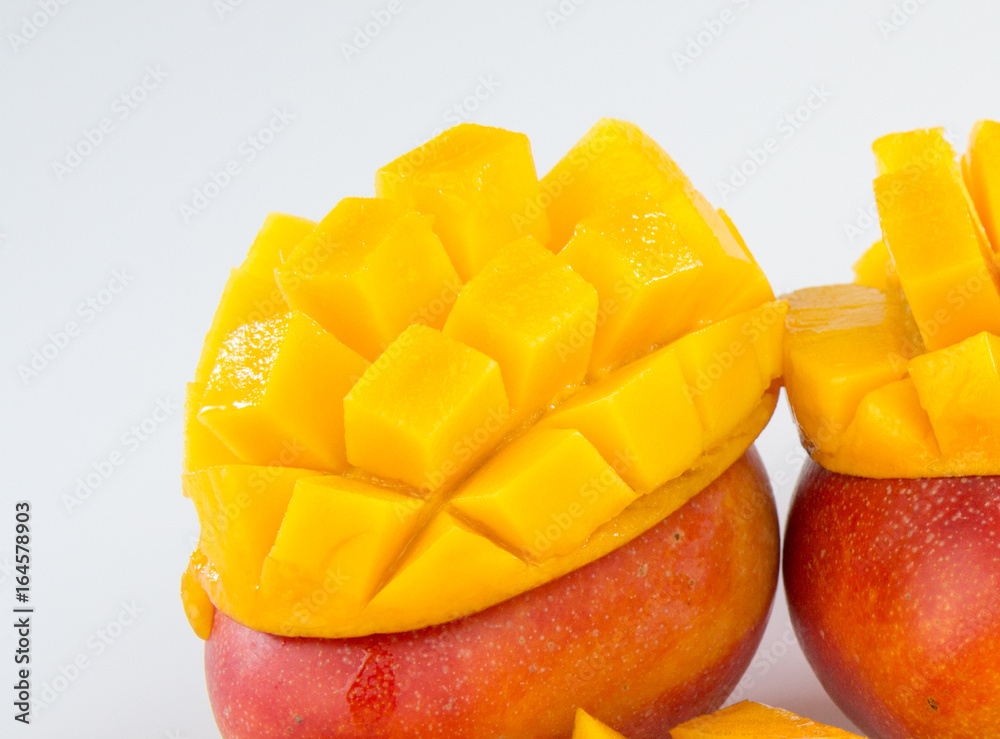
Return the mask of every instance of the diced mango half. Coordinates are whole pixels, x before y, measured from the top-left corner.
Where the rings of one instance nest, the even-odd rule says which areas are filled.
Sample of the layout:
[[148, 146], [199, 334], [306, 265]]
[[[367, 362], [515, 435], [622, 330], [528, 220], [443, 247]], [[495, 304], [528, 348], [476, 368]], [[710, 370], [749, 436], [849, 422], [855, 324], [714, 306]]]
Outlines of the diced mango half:
[[264, 560], [273, 545], [296, 483], [300, 479], [319, 474], [315, 471], [286, 467], [269, 467], [246, 465], [228, 465], [184, 474], [183, 479], [186, 493], [194, 503], [201, 526], [200, 548], [206, 558], [202, 569], [211, 570], [200, 577], [203, 587], [212, 583], [225, 592], [229, 601], [237, 606], [254, 600]]
[[393, 489], [339, 476], [301, 478], [297, 483], [273, 545], [263, 565], [261, 589], [264, 594], [299, 587], [306, 592], [330, 579], [336, 586], [330, 596], [329, 609], [350, 613], [359, 609], [375, 594], [381, 579], [398, 556], [420, 518], [421, 502]]
[[345, 344], [369, 360], [374, 360], [409, 324], [422, 323], [436, 327], [442, 326], [461, 283], [427, 216], [410, 211], [396, 202], [374, 198], [346, 198], [337, 205], [296, 248], [277, 271], [277, 280], [289, 305], [307, 314]]
[[509, 402], [515, 414], [525, 415], [549, 404], [561, 390], [584, 380], [592, 347], [598, 303], [597, 291], [580, 276], [563, 264], [547, 249], [531, 237], [507, 244], [462, 290], [443, 329], [444, 334], [480, 351], [499, 363]]
[[181, 600], [189, 623], [199, 638], [205, 640], [209, 638], [214, 620], [215, 609], [207, 593], [200, 582], [200, 572], [207, 564], [207, 559], [200, 549], [195, 550], [190, 557], [188, 566], [183, 573], [181, 581]]
[[790, 296], [785, 343], [785, 384], [796, 418], [810, 448], [831, 452], [836, 450], [862, 399], [871, 391], [905, 376], [909, 359], [920, 350], [907, 338], [905, 313], [881, 291], [858, 285], [835, 285], [798, 291]]
[[580, 432], [567, 429], [536, 428], [499, 452], [471, 477], [450, 504], [457, 515], [474, 521], [514, 551], [534, 561], [564, 555], [579, 548], [597, 527], [620, 513], [637, 495]]
[[314, 230], [316, 223], [307, 219], [280, 213], [271, 213], [267, 217], [250, 248], [248, 254], [240, 268], [243, 271], [270, 283], [274, 281], [274, 272], [288, 257], [297, 245]]
[[699, 717], [671, 729], [670, 734], [673, 739], [771, 739], [778, 737], [785, 739], [864, 739], [859, 736], [843, 730], [819, 724], [783, 709], [774, 708], [749, 701], [744, 701], [719, 710], [712, 714]]
[[463, 281], [471, 279], [492, 259], [503, 245], [520, 237], [531, 236], [546, 244], [549, 238], [549, 228], [528, 138], [522, 134], [474, 124], [461, 124], [445, 131], [427, 143], [378, 170], [375, 182], [376, 194], [433, 217], [433, 226]]
[[625, 739], [625, 737], [591, 716], [582, 709], [578, 707], [575, 714], [575, 719], [572, 739]]
[[354, 386], [344, 401], [347, 456], [351, 463], [383, 477], [402, 481], [428, 493], [463, 475], [495, 446], [507, 429], [511, 413], [498, 362], [476, 350], [429, 327], [416, 324], [405, 330]]
[[950, 167], [942, 164], [923, 171], [915, 178], [904, 170], [882, 175], [874, 182], [885, 244], [891, 254], [903, 289], [927, 348], [931, 350], [945, 347], [984, 330], [1000, 334], [1000, 294], [996, 264], [977, 219], [970, 210], [968, 196], [960, 179]]
[[600, 312], [594, 319], [595, 338], [590, 365], [591, 376], [600, 376], [649, 350], [651, 346], [673, 340], [696, 322], [690, 293], [704, 267], [699, 255], [680, 235], [675, 224], [647, 197], [628, 198], [585, 217], [573, 237], [558, 257], [596, 288], [600, 301]]
[[920, 399], [920, 404], [927, 413], [942, 452], [949, 455], [957, 455], [969, 453], [1000, 457], [1000, 337], [983, 332], [953, 346], [917, 356], [910, 361], [909, 371]]
[[452, 620], [476, 611], [482, 607], [481, 588], [473, 584], [485, 576], [497, 583], [508, 584], [528, 572], [528, 564], [482, 535], [471, 530], [448, 513], [442, 512], [427, 525], [406, 553], [390, 580], [369, 605], [371, 611], [381, 613], [394, 620], [411, 619], [414, 612], [444, 612], [444, 620]]
[[577, 430], [592, 444], [630, 487], [642, 495], [680, 475], [691, 466], [704, 450], [704, 428], [691, 396], [677, 355], [668, 347], [622, 368], [603, 380], [592, 384], [573, 396], [541, 421], [541, 426]]
[[245, 464], [279, 464], [337, 472], [345, 470], [347, 466], [344, 438], [343, 399], [369, 366], [367, 362], [302, 313], [293, 311], [265, 321], [245, 325], [235, 330], [225, 341], [205, 392], [198, 419], [214, 432]]
[[982, 120], [975, 125], [970, 135], [968, 152], [963, 159], [963, 170], [965, 177], [965, 182], [990, 241], [994, 253], [1000, 252], [1000, 123], [988, 120]]

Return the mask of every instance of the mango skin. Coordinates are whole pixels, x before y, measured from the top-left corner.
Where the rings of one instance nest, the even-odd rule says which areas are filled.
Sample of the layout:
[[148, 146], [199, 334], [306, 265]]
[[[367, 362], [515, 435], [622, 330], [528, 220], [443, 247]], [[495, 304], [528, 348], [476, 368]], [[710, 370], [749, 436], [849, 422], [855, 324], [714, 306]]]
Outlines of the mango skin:
[[1000, 720], [1000, 521], [1000, 477], [874, 479], [837, 474], [807, 460], [793, 499], [785, 536], [784, 581], [792, 623], [804, 652], [828, 694], [865, 735], [884, 739], [969, 739], [996, 736]]
[[666, 736], [671, 726], [718, 708], [742, 676], [763, 635], [777, 582], [779, 537], [774, 501], [760, 457], [752, 448], [712, 484], [652, 529], [623, 547], [556, 580], [486, 610], [446, 624], [417, 631], [346, 639], [287, 638], [252, 631], [218, 612], [206, 648], [206, 675], [213, 711], [224, 739], [418, 736], [422, 737], [571, 736], [576, 705], [631, 739]]

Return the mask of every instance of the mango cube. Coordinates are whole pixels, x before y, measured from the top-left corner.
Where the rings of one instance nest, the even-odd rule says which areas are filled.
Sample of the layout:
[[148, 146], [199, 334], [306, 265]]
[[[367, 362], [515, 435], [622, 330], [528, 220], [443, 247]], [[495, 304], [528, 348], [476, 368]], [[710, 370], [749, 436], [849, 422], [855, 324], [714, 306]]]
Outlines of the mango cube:
[[692, 288], [703, 269], [702, 260], [679, 235], [673, 222], [662, 213], [654, 202], [645, 198], [630, 198], [585, 218], [574, 236], [558, 257], [597, 289], [601, 310], [598, 317], [590, 366], [591, 376], [601, 376], [658, 343], [675, 338], [695, 322], [690, 300]]
[[968, 151], [963, 160], [963, 169], [965, 176], [965, 182], [990, 241], [994, 252], [1000, 251], [1000, 123], [983, 119], [977, 123], [971, 132]]
[[498, 363], [480, 352], [429, 327], [416, 324], [405, 330], [354, 386], [344, 400], [347, 460], [382, 477], [401, 480], [428, 493], [463, 475], [492, 449], [505, 433], [511, 414]]
[[968, 196], [960, 180], [949, 166], [941, 165], [922, 171], [916, 179], [903, 170], [881, 176], [874, 182], [885, 244], [892, 256], [902, 286], [928, 351], [942, 348], [985, 330], [1000, 334], [1000, 291], [996, 264], [977, 219], [970, 210]]
[[392, 578], [371, 602], [371, 609], [387, 613], [395, 617], [410, 617], [413, 612], [428, 612], [444, 603], [449, 604], [449, 621], [479, 610], [477, 588], [471, 585], [483, 578], [486, 573], [493, 584], [502, 584], [514, 581], [529, 569], [524, 562], [484, 537], [470, 530], [445, 511], [432, 519], [405, 554]]
[[898, 281], [890, 254], [883, 241], [879, 240], [872, 245], [852, 267], [855, 274], [855, 284], [861, 285], [878, 289], [884, 292], [890, 290], [890, 280]]
[[712, 714], [699, 717], [671, 729], [670, 734], [673, 739], [753, 739], [769, 737], [780, 737], [784, 739], [864, 739], [857, 735], [832, 727], [822, 725], [784, 710], [748, 701], [744, 701], [719, 710]]
[[322, 476], [302, 479], [296, 485], [273, 546], [264, 564], [261, 587], [264, 592], [276, 591], [305, 582], [305, 588], [319, 586], [328, 576], [337, 584], [330, 598], [342, 608], [357, 610], [370, 599], [389, 567], [399, 555], [418, 520], [421, 502], [391, 489], [340, 476]]
[[622, 368], [603, 380], [589, 385], [565, 402], [541, 421], [541, 426], [577, 430], [592, 444], [630, 487], [640, 494], [649, 492], [686, 471], [703, 451], [704, 431], [700, 418], [689, 393], [686, 381], [676, 354], [669, 347]]
[[200, 549], [231, 601], [254, 598], [265, 558], [272, 547], [297, 481], [319, 474], [315, 471], [284, 467], [268, 467], [245, 465], [226, 465], [185, 474], [182, 478], [186, 493], [194, 503], [201, 526]]
[[571, 739], [626, 739], [625, 737], [591, 716], [582, 709], [578, 707], [576, 710], [573, 734]]
[[375, 187], [377, 196], [398, 201], [406, 208], [433, 216], [434, 228], [463, 281], [470, 279], [507, 243], [519, 237], [532, 236], [544, 243], [549, 239], [548, 221], [540, 196], [539, 184], [528, 139], [523, 134], [472, 124], [461, 124], [446, 131], [377, 171]]
[[583, 380], [587, 370], [593, 339], [593, 324], [598, 304], [597, 291], [581, 277], [562, 263], [548, 250], [533, 239], [527, 238], [510, 243], [475, 277], [465, 285], [446, 322], [443, 332], [493, 358], [499, 363], [509, 401], [515, 414], [528, 414], [549, 403], [558, 392]]
[[535, 428], [499, 452], [479, 469], [465, 484], [451, 503], [451, 509], [457, 515], [474, 521], [514, 551], [533, 560], [539, 561], [578, 550], [599, 526], [617, 515], [636, 498], [636, 494], [601, 456], [595, 447], [578, 431], [565, 429]]
[[984, 332], [952, 346], [915, 357], [909, 363], [909, 372], [920, 398], [920, 403], [927, 413], [942, 451], [946, 454], [959, 454], [974, 449], [992, 449], [994, 454], [1000, 454], [1000, 338]]
[[872, 148], [875, 155], [877, 171], [879, 175], [905, 171], [909, 177], [917, 177], [921, 171], [943, 165], [957, 171], [954, 149], [944, 136], [944, 129], [939, 127], [892, 134], [881, 137], [873, 143]]
[[301, 313], [294, 311], [269, 320], [240, 327], [226, 339], [206, 389], [199, 417], [242, 461], [252, 464], [280, 464], [339, 472], [347, 468], [344, 440], [343, 398], [368, 367], [366, 361], [326, 332], [313, 320]]
[[243, 271], [270, 282], [274, 282], [274, 271], [289, 256], [296, 246], [314, 230], [316, 223], [307, 219], [280, 213], [270, 213], [265, 220], [240, 268]]
[[276, 272], [278, 282], [289, 306], [307, 314], [342, 342], [369, 360], [374, 360], [408, 325], [419, 322], [438, 327], [442, 326], [461, 283], [428, 218], [407, 210], [398, 203], [374, 198], [346, 198], [339, 203], [298, 246]]
[[905, 377], [908, 361], [920, 350], [907, 336], [907, 317], [901, 306], [877, 289], [856, 285], [836, 285], [800, 290], [790, 296], [785, 347], [785, 385], [797, 419], [811, 447], [831, 452], [836, 450], [862, 399], [871, 391]]
[[183, 471], [188, 472], [214, 466], [240, 463], [239, 458], [215, 433], [200, 421], [198, 415], [201, 409], [207, 383], [188, 383], [186, 387], [184, 410], [184, 438]]

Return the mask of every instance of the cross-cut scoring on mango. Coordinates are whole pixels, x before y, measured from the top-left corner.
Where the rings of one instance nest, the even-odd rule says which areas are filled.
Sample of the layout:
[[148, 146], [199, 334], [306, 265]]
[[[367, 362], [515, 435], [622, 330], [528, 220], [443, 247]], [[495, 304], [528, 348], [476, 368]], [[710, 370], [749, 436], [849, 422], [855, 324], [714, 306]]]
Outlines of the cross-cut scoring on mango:
[[[525, 136], [470, 124], [454, 129], [378, 171], [376, 199], [347, 198], [310, 230], [301, 219], [272, 215], [225, 292], [188, 394], [184, 485], [202, 524], [202, 540], [184, 577], [183, 595], [197, 633], [206, 633], [205, 599], [248, 627], [277, 634], [340, 637], [416, 629], [481, 610], [584, 565], [623, 545], [663, 519], [717, 477], [744, 452], [772, 415], [779, 384], [785, 311], [727, 216], [711, 208], [660, 148], [633, 125], [601, 120], [540, 185]], [[579, 169], [581, 155], [594, 167]]]
[[885, 136], [874, 144], [878, 173], [875, 188], [883, 235], [855, 265], [856, 284], [804, 289], [789, 296], [785, 358], [785, 383], [805, 443], [815, 460], [832, 471], [877, 478], [1000, 474], [1000, 275], [996, 252], [997, 195], [1000, 191], [1000, 125], [985, 120], [976, 125], [960, 167], [940, 128]]

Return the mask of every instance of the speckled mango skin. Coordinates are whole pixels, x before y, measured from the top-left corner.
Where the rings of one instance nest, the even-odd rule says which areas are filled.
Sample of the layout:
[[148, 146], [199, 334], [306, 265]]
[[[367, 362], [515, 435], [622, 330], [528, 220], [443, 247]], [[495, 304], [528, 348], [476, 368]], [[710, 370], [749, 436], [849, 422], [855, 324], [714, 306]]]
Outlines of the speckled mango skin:
[[338, 640], [277, 637], [245, 628], [219, 612], [206, 645], [206, 676], [215, 717], [224, 739], [363, 737], [570, 737], [577, 705], [631, 739], [668, 736], [669, 727], [718, 708], [743, 674], [763, 635], [776, 586], [779, 560], [779, 531], [772, 491], [757, 453], [752, 448], [713, 483], [652, 529], [623, 547], [556, 580], [486, 610], [446, 624], [417, 631]]
[[807, 460], [792, 503], [785, 538], [784, 580], [793, 626], [809, 662], [835, 703], [869, 736], [885, 739], [978, 739], [998, 736], [1000, 721], [1000, 476], [910, 479], [874, 479], [835, 474]]

